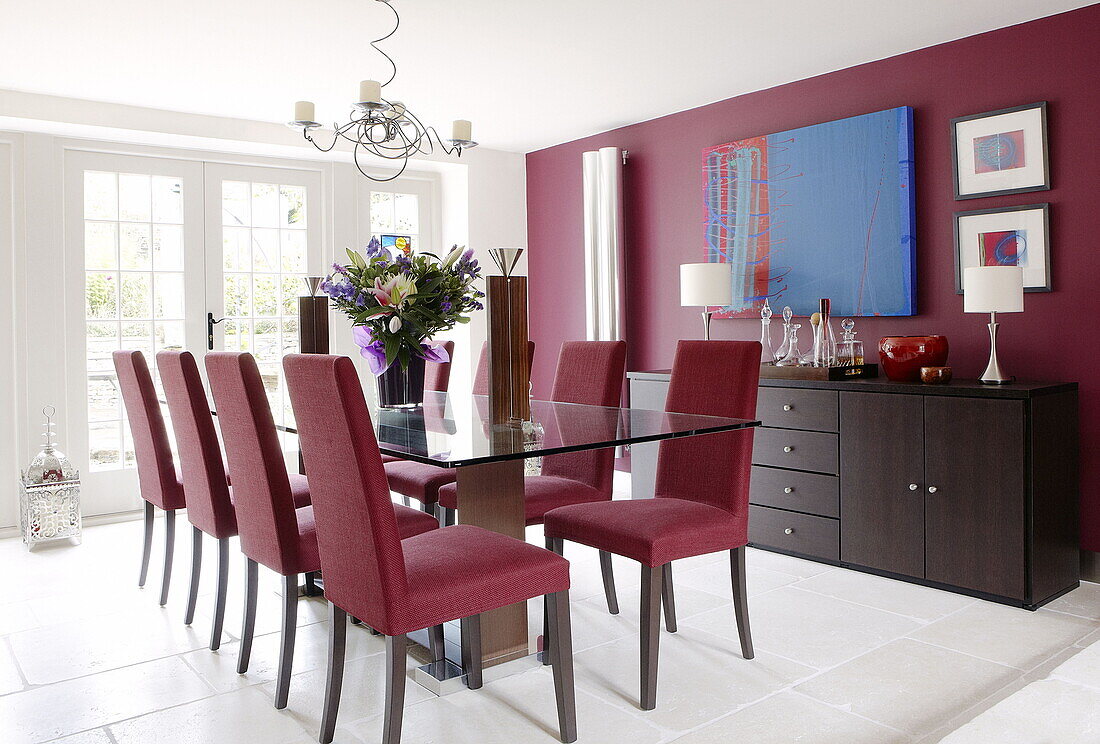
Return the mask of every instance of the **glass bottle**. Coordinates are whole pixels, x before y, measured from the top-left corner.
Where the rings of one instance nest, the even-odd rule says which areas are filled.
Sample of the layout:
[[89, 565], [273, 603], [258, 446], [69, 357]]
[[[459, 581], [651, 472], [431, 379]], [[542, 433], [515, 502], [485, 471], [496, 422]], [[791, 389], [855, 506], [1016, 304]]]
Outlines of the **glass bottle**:
[[760, 341], [762, 349], [761, 354], [761, 364], [774, 364], [775, 360], [775, 355], [771, 340], [770, 324], [773, 312], [770, 307], [769, 301], [766, 297], [760, 312], [761, 318], [761, 334]]
[[789, 349], [791, 322], [793, 316], [793, 312], [791, 306], [785, 306], [782, 313], [783, 321], [783, 337], [780, 346], [776, 350], [774, 356], [776, 363], [785, 357]]
[[804, 366], [813, 366], [815, 361], [817, 333], [820, 322], [820, 314], [816, 312], [810, 315], [809, 320], [811, 327], [810, 331], [811, 335], [811, 342], [807, 351], [802, 354], [801, 363]]
[[815, 333], [813, 352], [813, 366], [824, 367], [834, 366], [836, 357], [836, 338], [832, 328], [830, 317], [831, 301], [823, 297], [819, 302], [819, 320]]
[[776, 366], [800, 366], [803, 364], [802, 355], [798, 347], [797, 331], [801, 326], [801, 324], [789, 324], [789, 333], [788, 348], [786, 353], [780, 360], [776, 362]]
[[857, 334], [854, 330], [854, 321], [850, 318], [846, 318], [841, 322], [842, 334], [842, 340], [838, 347], [837, 354], [839, 366], [863, 366], [864, 362], [864, 356], [863, 341], [855, 339]]

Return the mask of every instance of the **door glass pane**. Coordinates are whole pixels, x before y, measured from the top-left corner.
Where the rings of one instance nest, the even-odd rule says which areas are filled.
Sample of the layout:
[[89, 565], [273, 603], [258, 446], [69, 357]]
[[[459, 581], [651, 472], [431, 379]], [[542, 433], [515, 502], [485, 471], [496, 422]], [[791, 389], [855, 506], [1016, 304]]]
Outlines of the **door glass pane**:
[[85, 304], [87, 321], [85, 328], [89, 460], [92, 471], [134, 467], [132, 439], [127, 428], [111, 354], [118, 349], [141, 350], [155, 376], [154, 354], [162, 348], [182, 348], [184, 315], [182, 198], [184, 186], [180, 177], [84, 171]]
[[298, 350], [298, 298], [304, 291], [303, 279], [307, 270], [307, 225], [309, 208], [306, 189], [302, 186], [263, 182], [226, 181], [222, 181], [222, 257], [225, 319], [223, 327], [226, 350], [251, 352], [256, 357], [277, 425], [289, 423], [281, 367], [281, 356]]
[[378, 239], [383, 247], [395, 254], [399, 251], [410, 253], [420, 248], [420, 221], [419, 217], [420, 201], [418, 195], [394, 192], [371, 192], [370, 203], [372, 237]]

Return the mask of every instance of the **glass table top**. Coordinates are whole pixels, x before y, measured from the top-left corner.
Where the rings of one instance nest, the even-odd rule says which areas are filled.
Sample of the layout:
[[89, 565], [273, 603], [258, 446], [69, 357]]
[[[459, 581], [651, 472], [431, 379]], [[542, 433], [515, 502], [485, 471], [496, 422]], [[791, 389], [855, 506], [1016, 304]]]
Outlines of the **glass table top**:
[[[758, 421], [637, 409], [594, 406], [531, 400], [531, 422], [518, 426], [491, 423], [488, 396], [462, 396], [464, 400], [446, 393], [426, 392], [423, 406], [415, 409], [383, 409], [371, 404], [370, 411], [381, 453], [446, 468], [518, 459], [751, 428], [760, 425]], [[285, 431], [296, 432], [291, 425]]]

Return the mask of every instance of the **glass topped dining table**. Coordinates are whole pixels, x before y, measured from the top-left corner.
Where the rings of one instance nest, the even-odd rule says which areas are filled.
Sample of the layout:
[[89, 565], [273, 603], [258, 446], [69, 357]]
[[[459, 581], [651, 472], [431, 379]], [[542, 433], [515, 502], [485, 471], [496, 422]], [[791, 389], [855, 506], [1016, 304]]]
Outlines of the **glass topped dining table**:
[[[628, 408], [605, 407], [531, 400], [531, 422], [516, 425], [491, 423], [489, 397], [427, 391], [421, 408], [389, 409], [372, 405], [370, 411], [381, 453], [456, 471], [459, 521], [523, 540], [525, 528], [524, 505], [524, 460], [565, 453], [746, 429], [759, 426], [759, 421]], [[488, 667], [531, 654], [526, 604], [518, 604], [483, 615], [481, 622], [483, 664]], [[284, 429], [294, 434], [292, 425]]]

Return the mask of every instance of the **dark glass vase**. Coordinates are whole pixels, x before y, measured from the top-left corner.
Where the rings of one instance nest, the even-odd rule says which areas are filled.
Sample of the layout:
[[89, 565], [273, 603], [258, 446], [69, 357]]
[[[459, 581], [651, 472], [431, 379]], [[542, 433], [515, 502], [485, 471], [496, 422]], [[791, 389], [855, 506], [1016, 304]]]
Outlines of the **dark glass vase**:
[[378, 401], [381, 408], [414, 408], [422, 405], [424, 396], [425, 360], [417, 355], [410, 359], [407, 369], [402, 369], [400, 362], [395, 362], [387, 370], [377, 377]]

